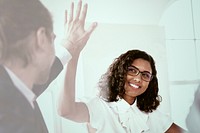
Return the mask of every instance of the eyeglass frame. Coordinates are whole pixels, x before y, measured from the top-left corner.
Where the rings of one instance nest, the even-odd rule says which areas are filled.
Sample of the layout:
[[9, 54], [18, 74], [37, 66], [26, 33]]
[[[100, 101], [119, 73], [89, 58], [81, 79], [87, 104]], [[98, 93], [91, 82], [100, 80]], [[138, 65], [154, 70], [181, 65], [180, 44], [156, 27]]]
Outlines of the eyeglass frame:
[[[147, 82], [149, 82], [153, 79], [154, 75], [147, 71], [141, 71], [136, 67], [132, 65], [128, 67], [128, 69], [127, 74], [132, 76], [136, 76], [140, 74], [141, 74], [141, 79]], [[144, 74], [146, 74], [150, 76], [149, 80], [148, 80], [144, 78]], [[133, 72], [133, 69], [136, 70], [136, 74], [132, 73], [130, 73], [130, 71]], [[132, 70], [130, 70], [131, 67]]]

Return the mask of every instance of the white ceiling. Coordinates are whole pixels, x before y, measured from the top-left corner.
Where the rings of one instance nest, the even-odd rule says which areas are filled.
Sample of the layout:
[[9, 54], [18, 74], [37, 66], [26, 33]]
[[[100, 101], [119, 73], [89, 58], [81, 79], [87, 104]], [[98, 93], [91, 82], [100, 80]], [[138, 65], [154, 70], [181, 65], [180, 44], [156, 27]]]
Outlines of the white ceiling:
[[[89, 6], [88, 11], [87, 17], [87, 21], [90, 22], [96, 21], [100, 23], [107, 23], [126, 24], [138, 24], [147, 25], [158, 24], [162, 15], [166, 9], [171, 3], [175, 1], [176, 0], [83, 0], [83, 4], [88, 3]], [[59, 0], [59, 2], [56, 0], [41, 0], [52, 12], [53, 14], [56, 19], [63, 18], [63, 14], [65, 9], [69, 9], [70, 5], [70, 4], [72, 0]], [[73, 0], [76, 6], [78, 2], [78, 0]]]

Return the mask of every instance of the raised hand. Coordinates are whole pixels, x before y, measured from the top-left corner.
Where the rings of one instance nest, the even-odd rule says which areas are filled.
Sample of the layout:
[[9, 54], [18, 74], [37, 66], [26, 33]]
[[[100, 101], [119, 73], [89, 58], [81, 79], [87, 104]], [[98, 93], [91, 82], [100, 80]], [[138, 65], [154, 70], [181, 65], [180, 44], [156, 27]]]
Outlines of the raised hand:
[[85, 27], [85, 22], [87, 11], [88, 6], [86, 3], [83, 7], [83, 10], [82, 7], [82, 1], [80, 0], [78, 3], [76, 11], [76, 14], [74, 18], [74, 3], [71, 4], [71, 7], [69, 16], [68, 18], [68, 13], [66, 10], [65, 15], [65, 35], [64, 44], [63, 44], [65, 48], [67, 48], [69, 52], [73, 55], [78, 53], [79, 54], [86, 44], [91, 34], [94, 30], [96, 28], [97, 24], [96, 22], [92, 23], [90, 27], [86, 30], [85, 31], [84, 25]]

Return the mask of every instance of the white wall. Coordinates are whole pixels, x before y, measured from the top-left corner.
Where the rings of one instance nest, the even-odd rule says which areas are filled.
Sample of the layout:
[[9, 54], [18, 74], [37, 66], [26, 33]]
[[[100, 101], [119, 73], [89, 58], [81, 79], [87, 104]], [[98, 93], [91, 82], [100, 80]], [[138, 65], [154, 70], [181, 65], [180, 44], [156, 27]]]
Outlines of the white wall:
[[[142, 49], [150, 53], [156, 61], [156, 65], [158, 70], [160, 93], [163, 98], [163, 100], [161, 108], [167, 112], [171, 112], [173, 118], [175, 122], [185, 128], [185, 118], [188, 112], [191, 103], [193, 99], [193, 94], [199, 82], [200, 51], [200, 25], [199, 27], [200, 17], [197, 13], [200, 9], [200, 0], [154, 0], [150, 1], [140, 0], [84, 0], [89, 4], [87, 20], [88, 23], [95, 21], [100, 23], [82, 53], [81, 59], [79, 63], [77, 95], [78, 99], [82, 99], [86, 100], [96, 94], [96, 84], [102, 73], [104, 73], [113, 60], [123, 52], [129, 49], [137, 48]], [[51, 133], [73, 132], [74, 133], [86, 132], [86, 128], [84, 124], [79, 124], [60, 118], [57, 114], [56, 110], [57, 94], [62, 84], [63, 73], [58, 78], [40, 98], [39, 102], [49, 129]], [[60, 44], [60, 40], [63, 34], [63, 26], [64, 12], [65, 8], [69, 9], [70, 0], [62, 0], [58, 1], [54, 0], [41, 0], [49, 8], [53, 15], [54, 21], [55, 32], [57, 36], [56, 43]], [[78, 0], [75, 0], [75, 5], [77, 4]]]
[[170, 84], [170, 95], [171, 103], [172, 117], [174, 118], [175, 122], [179, 123], [182, 127], [186, 127], [185, 123], [185, 119], [189, 109], [194, 97], [194, 93], [197, 87], [200, 82], [200, 35], [200, 17], [199, 13], [200, 9], [200, 0], [177, 0], [165, 11], [161, 19], [160, 24], [165, 26], [166, 36], [166, 42], [168, 62], [169, 70], [168, 69]]

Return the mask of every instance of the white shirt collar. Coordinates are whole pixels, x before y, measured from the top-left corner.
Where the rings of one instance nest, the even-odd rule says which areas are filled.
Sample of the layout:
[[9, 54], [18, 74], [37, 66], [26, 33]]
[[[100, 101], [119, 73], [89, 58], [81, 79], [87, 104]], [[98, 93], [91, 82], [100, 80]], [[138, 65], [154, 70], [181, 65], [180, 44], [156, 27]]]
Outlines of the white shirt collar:
[[16, 87], [26, 98], [29, 102], [34, 109], [33, 101], [34, 101], [36, 96], [35, 95], [31, 90], [31, 89], [26, 86], [12, 71], [8, 68], [5, 66], [4, 66], [6, 70], [8, 73], [8, 74], [10, 77], [12, 81]]
[[148, 130], [149, 128], [147, 124], [148, 117], [149, 117], [147, 113], [140, 111], [136, 105], [136, 101], [137, 102], [136, 100], [133, 105], [129, 105], [124, 99], [121, 99], [116, 102], [112, 102], [110, 105], [110, 107], [114, 110], [117, 115], [118, 113], [119, 120], [122, 126], [123, 126], [127, 133], [142, 132]]

